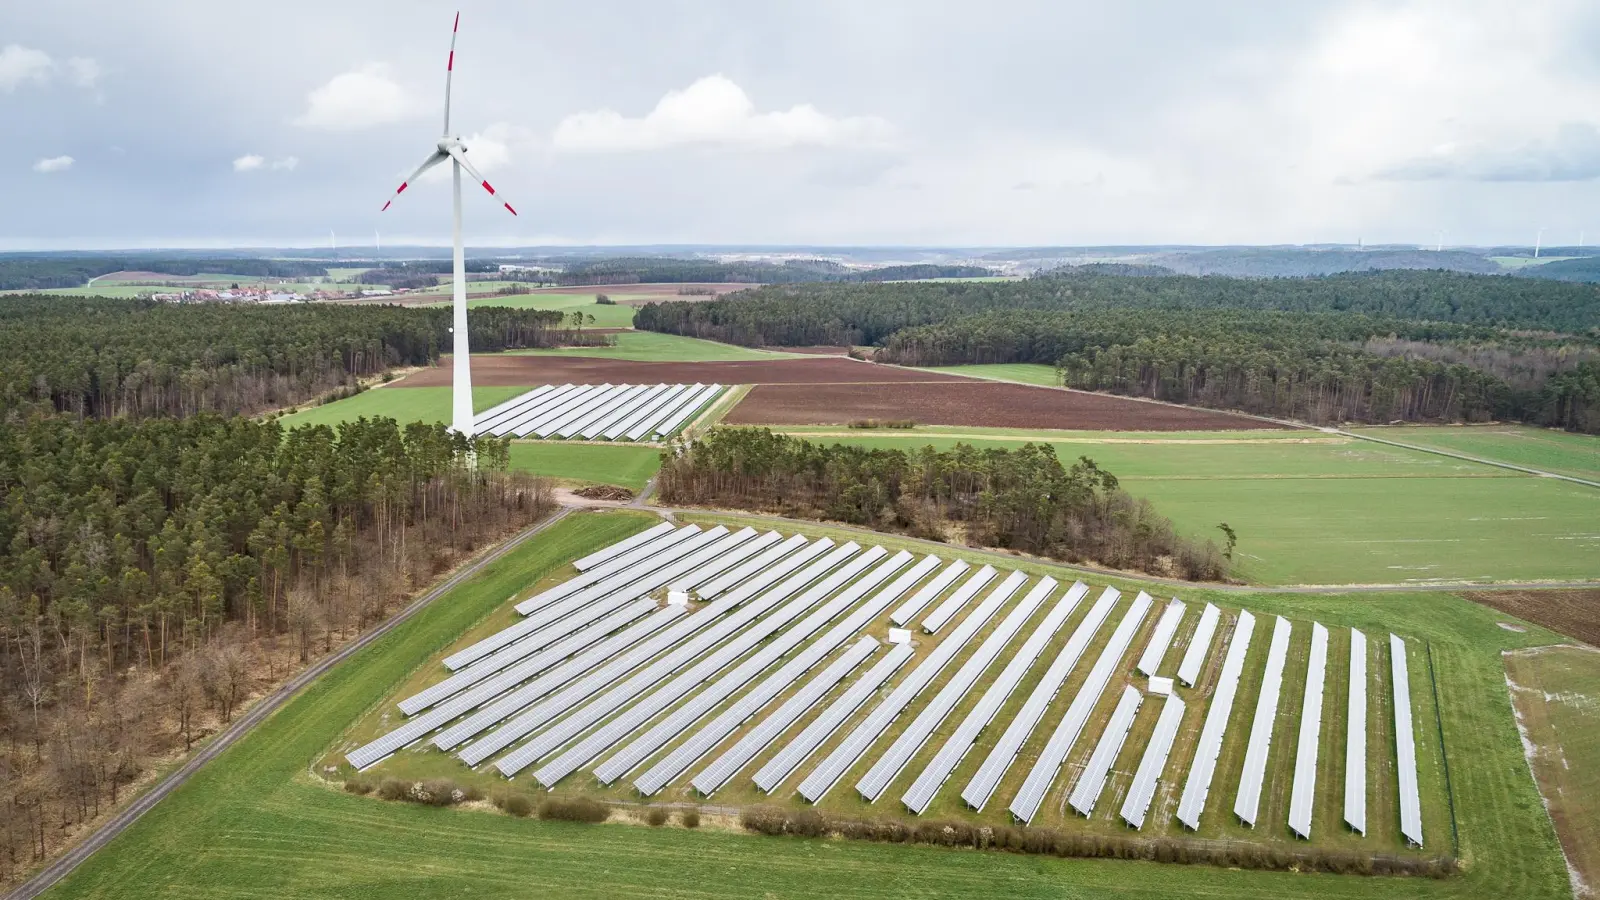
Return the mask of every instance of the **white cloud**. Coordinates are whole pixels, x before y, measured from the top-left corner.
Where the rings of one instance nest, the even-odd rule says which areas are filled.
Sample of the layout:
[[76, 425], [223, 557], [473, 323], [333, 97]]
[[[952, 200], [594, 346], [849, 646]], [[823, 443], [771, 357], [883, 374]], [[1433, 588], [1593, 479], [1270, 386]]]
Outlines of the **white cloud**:
[[414, 105], [404, 89], [389, 77], [387, 67], [380, 64], [369, 64], [360, 68], [336, 76], [307, 95], [307, 109], [294, 123], [300, 126], [334, 131], [353, 130], [400, 121], [415, 112]]
[[[519, 154], [537, 145], [537, 138], [529, 129], [504, 122], [495, 122], [479, 132], [464, 136], [461, 141], [467, 149], [467, 159], [473, 167], [486, 174], [504, 170], [510, 166]], [[427, 171], [420, 180], [424, 182], [441, 182], [449, 180], [450, 166], [441, 164]]]
[[259, 169], [264, 165], [265, 161], [262, 156], [254, 154], [249, 154], [235, 159], [232, 164], [234, 172], [247, 172]]
[[93, 58], [81, 57], [73, 57], [68, 59], [67, 64], [70, 79], [76, 86], [87, 89], [92, 89], [96, 87], [103, 71], [98, 62]]
[[234, 160], [232, 164], [234, 171], [240, 173], [256, 171], [264, 168], [273, 171], [293, 171], [298, 167], [299, 161], [294, 155], [272, 160], [270, 164], [264, 156], [257, 154], [248, 154]]
[[556, 127], [551, 143], [555, 150], [571, 152], [622, 152], [655, 150], [679, 145], [700, 144], [771, 150], [800, 146], [841, 147], [881, 146], [887, 143], [893, 131], [887, 122], [877, 117], [830, 117], [809, 104], [796, 105], [788, 110], [759, 113], [745, 91], [721, 73], [703, 78], [685, 89], [669, 91], [645, 117], [628, 118], [610, 108], [567, 116]]
[[1600, 130], [1590, 123], [1572, 122], [1559, 126], [1553, 139], [1516, 142], [1473, 141], [1464, 143], [1448, 142], [1425, 154], [1383, 169], [1375, 177], [1380, 180], [1407, 181], [1450, 180], [1500, 182], [1551, 182], [1582, 181], [1600, 178]]
[[71, 168], [75, 161], [73, 157], [65, 155], [55, 157], [40, 159], [32, 167], [35, 172], [47, 174], [65, 171]]
[[15, 44], [10, 44], [0, 50], [0, 90], [10, 93], [23, 84], [28, 82], [45, 83], [54, 71], [54, 62], [47, 53]]
[[283, 158], [272, 161], [270, 168], [276, 171], [292, 171], [296, 169], [299, 163], [298, 157], [292, 156], [288, 156]]

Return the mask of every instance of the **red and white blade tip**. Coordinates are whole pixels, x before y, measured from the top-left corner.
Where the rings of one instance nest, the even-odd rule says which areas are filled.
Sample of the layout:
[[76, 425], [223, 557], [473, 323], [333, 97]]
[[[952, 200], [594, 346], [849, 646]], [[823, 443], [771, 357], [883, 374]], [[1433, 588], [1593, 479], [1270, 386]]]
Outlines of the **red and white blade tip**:
[[460, 15], [459, 11], [455, 14], [455, 18], [453, 26], [453, 33], [457, 32], [459, 27], [459, 23]]
[[513, 215], [516, 216], [518, 215], [515, 209], [508, 203], [504, 203], [505, 208]]
[[486, 180], [482, 182], [482, 186], [492, 195], [496, 193], [495, 189]]

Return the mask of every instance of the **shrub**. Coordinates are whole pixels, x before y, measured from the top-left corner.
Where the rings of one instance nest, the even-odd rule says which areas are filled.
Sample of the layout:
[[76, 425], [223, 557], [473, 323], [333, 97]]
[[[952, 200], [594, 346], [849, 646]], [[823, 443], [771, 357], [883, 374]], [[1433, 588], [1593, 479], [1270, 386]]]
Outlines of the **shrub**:
[[381, 799], [393, 801], [406, 800], [410, 789], [410, 784], [392, 777], [385, 777], [380, 783], [377, 790], [378, 795]]
[[698, 810], [694, 809], [684, 810], [680, 815], [680, 821], [683, 827], [691, 829], [697, 828], [700, 824], [700, 814]]
[[518, 792], [505, 791], [496, 794], [493, 799], [494, 805], [513, 817], [523, 818], [532, 814], [534, 810], [534, 805], [530, 797]]
[[587, 797], [576, 797], [564, 798], [550, 797], [541, 802], [538, 808], [539, 819], [579, 822], [594, 824], [604, 822], [610, 817], [611, 809], [605, 804]]
[[346, 792], [359, 795], [366, 795], [371, 793], [374, 789], [374, 784], [369, 780], [359, 776], [355, 776], [345, 781], [343, 787]]
[[600, 305], [616, 305], [616, 302], [607, 295], [602, 293], [596, 295], [595, 302]]
[[665, 825], [669, 818], [669, 814], [667, 810], [659, 807], [651, 807], [646, 811], [644, 819], [647, 824], [653, 827], [659, 827]]
[[849, 422], [848, 428], [869, 430], [874, 429], [914, 429], [917, 424], [914, 420], [892, 420], [862, 419]]
[[789, 833], [809, 837], [820, 837], [827, 833], [828, 827], [826, 819], [816, 809], [803, 809], [790, 816], [786, 825], [786, 829]]
[[783, 809], [770, 806], [754, 806], [742, 810], [740, 814], [740, 826], [746, 830], [767, 835], [784, 834], [787, 816]]

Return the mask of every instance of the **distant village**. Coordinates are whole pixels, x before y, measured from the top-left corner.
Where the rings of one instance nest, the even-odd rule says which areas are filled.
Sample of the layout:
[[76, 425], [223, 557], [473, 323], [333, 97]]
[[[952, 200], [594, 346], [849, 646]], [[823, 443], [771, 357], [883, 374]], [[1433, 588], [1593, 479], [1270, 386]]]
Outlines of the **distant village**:
[[287, 291], [279, 287], [262, 285], [250, 286], [241, 285], [235, 288], [222, 289], [210, 288], [197, 288], [154, 293], [149, 296], [159, 301], [198, 303], [203, 302], [252, 302], [262, 304], [279, 304], [391, 296], [408, 293], [406, 289], [394, 290], [378, 287], [353, 287], [346, 289], [319, 289], [307, 292]]

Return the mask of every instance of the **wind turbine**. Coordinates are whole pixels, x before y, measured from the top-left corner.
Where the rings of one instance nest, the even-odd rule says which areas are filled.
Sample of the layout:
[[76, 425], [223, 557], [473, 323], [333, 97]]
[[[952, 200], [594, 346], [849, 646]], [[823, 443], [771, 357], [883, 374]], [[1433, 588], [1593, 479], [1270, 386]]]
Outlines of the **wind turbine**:
[[1534, 256], [1535, 259], [1540, 258], [1540, 254], [1542, 243], [1542, 235], [1545, 228], [1539, 228], [1536, 234], [1536, 242]]
[[[474, 413], [472, 401], [462, 222], [461, 176], [463, 169], [491, 195], [499, 199], [495, 188], [466, 161], [467, 149], [458, 136], [452, 136], [450, 129], [450, 106], [455, 44], [460, 15], [456, 12], [447, 67], [443, 135], [437, 143], [434, 151], [398, 189], [381, 210], [386, 210], [410, 184], [428, 170], [447, 160], [451, 161], [453, 176], [453, 380], [451, 430], [469, 437], [473, 434]], [[505, 209], [515, 216], [517, 211], [508, 203], [501, 200]]]

